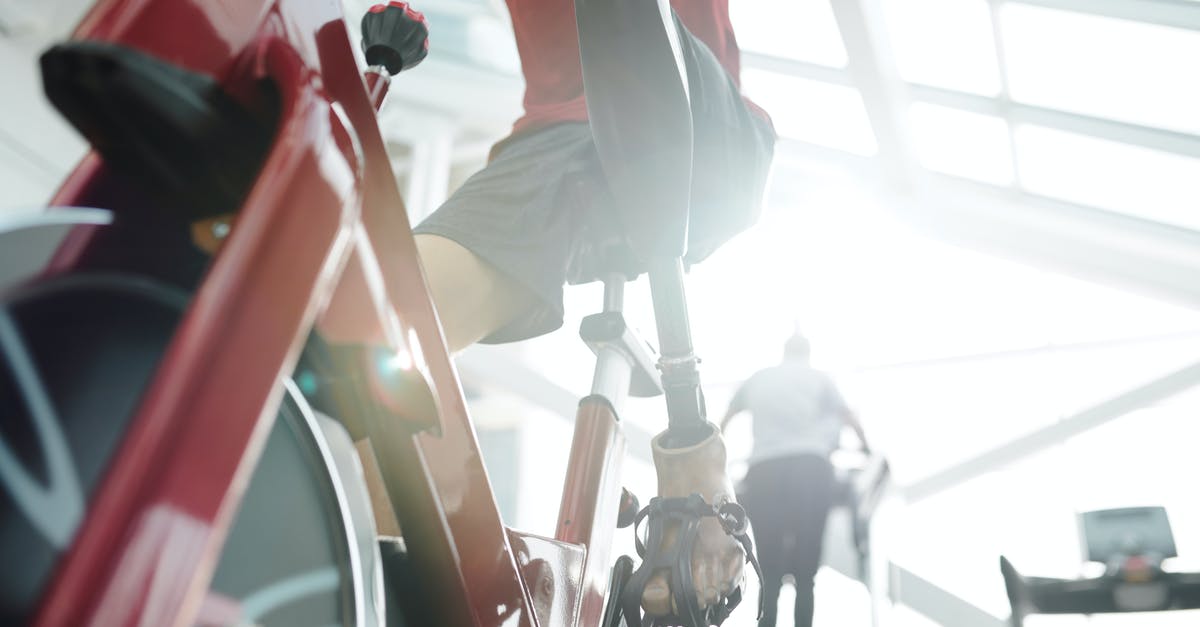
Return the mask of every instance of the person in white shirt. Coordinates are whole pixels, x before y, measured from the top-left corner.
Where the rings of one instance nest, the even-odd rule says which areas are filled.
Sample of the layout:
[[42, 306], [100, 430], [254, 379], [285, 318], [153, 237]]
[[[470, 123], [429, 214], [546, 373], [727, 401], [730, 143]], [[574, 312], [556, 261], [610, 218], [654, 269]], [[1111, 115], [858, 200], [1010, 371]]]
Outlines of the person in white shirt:
[[843, 425], [853, 428], [865, 451], [868, 445], [859, 422], [828, 375], [810, 366], [810, 342], [799, 334], [786, 341], [782, 363], [757, 372], [738, 388], [721, 424], [723, 430], [735, 416], [746, 410], [752, 417], [753, 444], [743, 502], [753, 524], [764, 580], [765, 608], [759, 627], [775, 627], [777, 602], [784, 575], [792, 574], [796, 586], [795, 627], [811, 627], [814, 606], [813, 593], [814, 577], [819, 567], [825, 523], [833, 499], [834, 477], [829, 455], [838, 447]]

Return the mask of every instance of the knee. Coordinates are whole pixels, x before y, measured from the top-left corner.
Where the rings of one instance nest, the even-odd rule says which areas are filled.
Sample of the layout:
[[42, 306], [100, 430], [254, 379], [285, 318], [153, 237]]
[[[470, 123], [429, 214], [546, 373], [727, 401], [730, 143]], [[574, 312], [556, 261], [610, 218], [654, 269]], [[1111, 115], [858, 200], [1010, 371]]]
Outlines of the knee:
[[467, 274], [473, 271], [480, 263], [473, 253], [454, 240], [437, 235], [427, 234], [416, 234], [414, 238], [414, 243], [428, 282], [431, 289], [453, 277]]
[[535, 301], [531, 292], [517, 281], [506, 276], [458, 242], [445, 237], [429, 234], [417, 234], [414, 240], [424, 271], [427, 286], [445, 332], [447, 344], [452, 352], [462, 349], [499, 329], [529, 309]]
[[457, 309], [475, 307], [481, 304], [486, 304], [489, 299], [518, 290], [520, 286], [499, 272], [496, 268], [456, 241], [445, 237], [429, 234], [417, 234], [414, 240], [425, 274], [426, 281], [434, 299], [440, 305], [446, 304]]

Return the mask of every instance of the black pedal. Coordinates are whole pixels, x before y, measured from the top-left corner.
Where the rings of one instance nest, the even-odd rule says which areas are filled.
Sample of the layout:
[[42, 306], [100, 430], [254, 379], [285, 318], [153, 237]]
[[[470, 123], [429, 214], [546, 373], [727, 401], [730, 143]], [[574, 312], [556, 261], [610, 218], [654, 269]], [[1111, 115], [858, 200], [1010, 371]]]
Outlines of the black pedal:
[[635, 522], [638, 513], [640, 509], [640, 505], [638, 497], [626, 488], [622, 488], [622, 495], [619, 507], [617, 525], [618, 528], [627, 528]]
[[614, 565], [610, 581], [608, 598], [606, 604], [604, 616], [601, 623], [602, 627], [620, 627], [627, 624], [622, 620], [623, 616], [620, 603], [623, 595], [624, 589], [634, 570], [634, 564], [632, 558], [624, 555], [619, 557]]

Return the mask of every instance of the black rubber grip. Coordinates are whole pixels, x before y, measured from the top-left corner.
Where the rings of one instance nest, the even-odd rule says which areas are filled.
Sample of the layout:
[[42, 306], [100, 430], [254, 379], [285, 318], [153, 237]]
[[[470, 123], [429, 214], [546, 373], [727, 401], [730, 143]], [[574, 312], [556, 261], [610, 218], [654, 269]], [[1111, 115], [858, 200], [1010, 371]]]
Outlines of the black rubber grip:
[[383, 66], [393, 75], [416, 66], [427, 56], [429, 47], [429, 27], [425, 16], [405, 2], [393, 1], [371, 7], [362, 19], [362, 46], [368, 64]]

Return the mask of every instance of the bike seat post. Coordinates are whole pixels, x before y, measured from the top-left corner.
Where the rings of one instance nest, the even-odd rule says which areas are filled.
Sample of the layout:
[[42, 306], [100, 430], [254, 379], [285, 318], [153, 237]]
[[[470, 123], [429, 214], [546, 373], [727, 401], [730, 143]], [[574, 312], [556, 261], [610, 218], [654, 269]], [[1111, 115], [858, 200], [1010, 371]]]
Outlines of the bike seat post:
[[624, 297], [625, 279], [623, 275], [619, 274], [609, 274], [603, 279], [604, 287], [604, 296], [603, 311], [622, 313], [624, 304]]
[[[629, 393], [633, 367], [630, 357], [619, 343], [607, 343], [598, 347], [596, 354], [596, 363], [591, 390], [592, 395], [602, 395], [609, 401], [615, 410], [619, 411]], [[624, 300], [625, 277], [619, 274], [609, 274], [603, 279], [604, 289], [603, 312], [621, 314]]]

